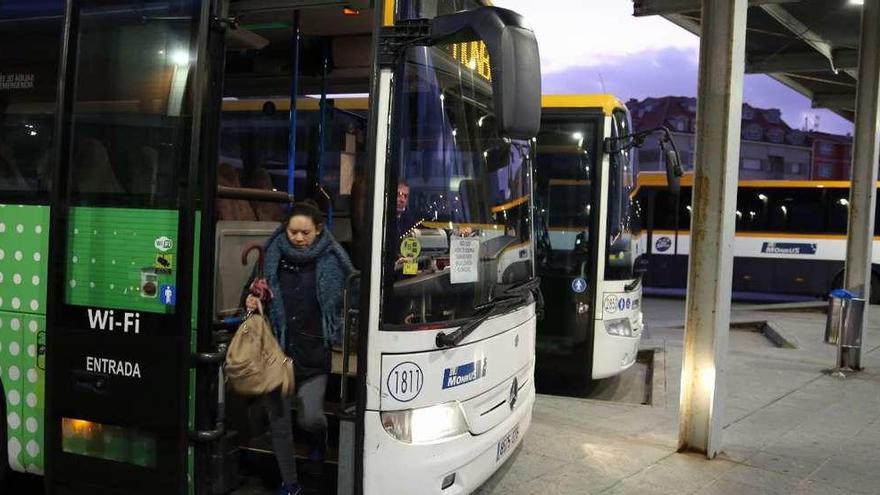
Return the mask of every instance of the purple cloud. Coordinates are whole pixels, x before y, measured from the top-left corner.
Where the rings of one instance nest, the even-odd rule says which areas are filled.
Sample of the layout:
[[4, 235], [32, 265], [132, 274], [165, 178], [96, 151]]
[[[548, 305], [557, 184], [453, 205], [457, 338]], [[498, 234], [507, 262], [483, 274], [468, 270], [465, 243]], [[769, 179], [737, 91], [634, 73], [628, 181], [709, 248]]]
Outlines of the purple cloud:
[[[571, 67], [561, 71], [545, 74], [543, 78], [543, 90], [544, 94], [561, 93], [587, 93], [610, 92], [622, 99], [670, 96], [697, 96], [698, 61], [692, 49], [666, 48], [657, 50], [649, 50], [616, 58], [603, 64], [587, 67]], [[792, 127], [802, 128], [806, 118], [812, 128], [818, 116], [819, 129], [828, 132], [844, 134], [852, 131], [852, 123], [826, 110], [812, 109], [807, 98], [764, 75], [746, 75], [744, 83], [744, 101], [758, 108], [779, 108], [785, 121]]]

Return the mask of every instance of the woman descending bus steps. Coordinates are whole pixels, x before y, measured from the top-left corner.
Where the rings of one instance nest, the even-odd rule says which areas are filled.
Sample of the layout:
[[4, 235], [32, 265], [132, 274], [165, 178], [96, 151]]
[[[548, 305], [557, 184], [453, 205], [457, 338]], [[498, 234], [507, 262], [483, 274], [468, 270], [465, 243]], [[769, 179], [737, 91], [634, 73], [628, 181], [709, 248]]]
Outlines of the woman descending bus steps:
[[[313, 201], [297, 202], [280, 227], [270, 238], [265, 248], [265, 275], [274, 297], [266, 308], [276, 336], [295, 364], [297, 423], [308, 434], [309, 460], [322, 462], [327, 440], [327, 422], [323, 408], [324, 396], [331, 363], [331, 344], [338, 340], [342, 322], [342, 298], [344, 284], [353, 268], [347, 254], [324, 226], [323, 214]], [[268, 414], [274, 450], [283, 480], [279, 495], [299, 495], [303, 492], [297, 478], [290, 399], [284, 398], [279, 389], [263, 397]], [[249, 294], [245, 303], [248, 311], [257, 311], [259, 299]]]

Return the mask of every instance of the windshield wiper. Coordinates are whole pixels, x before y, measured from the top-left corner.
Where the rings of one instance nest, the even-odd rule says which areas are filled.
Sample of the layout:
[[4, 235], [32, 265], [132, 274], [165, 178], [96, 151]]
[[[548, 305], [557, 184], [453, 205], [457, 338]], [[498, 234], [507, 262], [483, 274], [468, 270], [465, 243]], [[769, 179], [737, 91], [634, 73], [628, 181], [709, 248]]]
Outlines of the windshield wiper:
[[458, 344], [474, 331], [489, 318], [502, 314], [511, 308], [527, 304], [531, 301], [540, 285], [540, 279], [535, 277], [526, 281], [501, 288], [500, 294], [487, 303], [475, 307], [476, 312], [469, 321], [450, 333], [441, 332], [437, 334], [435, 343], [438, 348], [450, 347]]

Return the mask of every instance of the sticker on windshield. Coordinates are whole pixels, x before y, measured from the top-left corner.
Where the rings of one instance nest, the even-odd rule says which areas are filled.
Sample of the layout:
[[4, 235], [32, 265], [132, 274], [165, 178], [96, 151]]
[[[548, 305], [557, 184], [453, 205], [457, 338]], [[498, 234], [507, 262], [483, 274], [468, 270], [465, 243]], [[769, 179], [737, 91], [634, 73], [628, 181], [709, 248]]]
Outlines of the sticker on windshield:
[[394, 399], [400, 402], [408, 402], [416, 398], [422, 389], [424, 377], [422, 370], [415, 362], [407, 361], [398, 364], [390, 371], [386, 379], [386, 386], [389, 393]]
[[457, 238], [453, 237], [450, 242], [450, 281], [452, 284], [473, 283], [478, 281], [479, 259], [480, 243], [478, 238]]
[[417, 238], [413, 237], [407, 237], [402, 240], [400, 247], [400, 253], [402, 257], [407, 258], [417, 258], [421, 252], [421, 243]]
[[580, 294], [585, 292], [587, 288], [587, 284], [584, 278], [580, 277], [576, 277], [572, 282], [571, 287], [574, 292]]

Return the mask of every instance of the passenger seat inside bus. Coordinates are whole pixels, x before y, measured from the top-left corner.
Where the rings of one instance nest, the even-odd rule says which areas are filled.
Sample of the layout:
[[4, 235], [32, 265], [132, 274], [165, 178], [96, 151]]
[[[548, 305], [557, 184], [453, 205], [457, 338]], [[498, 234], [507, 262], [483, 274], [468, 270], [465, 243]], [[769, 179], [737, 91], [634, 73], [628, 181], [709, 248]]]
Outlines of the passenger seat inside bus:
[[[218, 199], [216, 205], [218, 221], [230, 220], [245, 221], [257, 221], [257, 216], [249, 201], [230, 199]], [[241, 184], [239, 171], [229, 163], [222, 163], [218, 166], [217, 175], [217, 185], [220, 186], [240, 188]]]
[[[250, 205], [258, 221], [275, 221], [280, 222], [284, 217], [285, 209], [283, 204], [259, 201], [250, 201]], [[265, 190], [270, 191], [274, 189], [269, 173], [264, 167], [258, 167], [249, 174], [243, 175], [241, 180], [243, 187]]]

